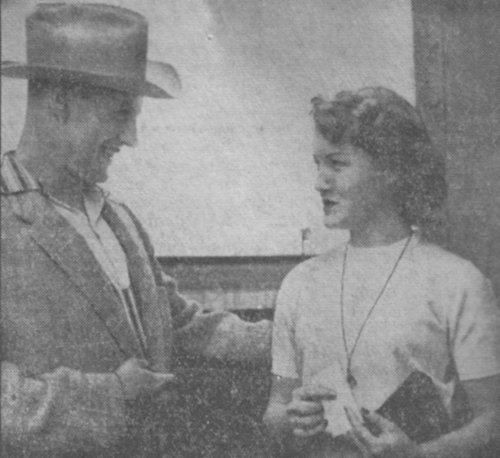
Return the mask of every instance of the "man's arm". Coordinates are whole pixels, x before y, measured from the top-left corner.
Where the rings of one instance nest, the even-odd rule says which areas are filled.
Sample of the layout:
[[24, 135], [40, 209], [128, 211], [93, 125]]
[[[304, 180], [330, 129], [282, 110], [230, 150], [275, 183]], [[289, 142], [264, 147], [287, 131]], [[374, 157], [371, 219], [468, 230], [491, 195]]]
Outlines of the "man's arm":
[[194, 302], [190, 302], [178, 293], [176, 283], [172, 278], [162, 273], [162, 286], [167, 289], [167, 294], [171, 309], [175, 335], [175, 346], [178, 352], [210, 358], [221, 359], [225, 361], [264, 364], [270, 364], [272, 324], [269, 320], [263, 320], [256, 323], [246, 322], [230, 312], [204, 312], [199, 305]]
[[1, 430], [2, 446], [7, 456], [15, 451], [34, 452], [40, 456], [54, 456], [96, 452], [112, 449], [126, 437], [130, 411], [126, 404], [141, 397], [163, 391], [167, 385], [173, 381], [173, 375], [150, 372], [147, 367], [147, 362], [131, 358], [124, 362], [115, 372], [105, 373], [85, 373], [65, 367], [58, 368], [52, 372], [33, 377], [25, 377], [16, 365], [2, 361], [1, 372]]
[[178, 293], [176, 282], [173, 278], [165, 274], [156, 258], [153, 246], [147, 233], [131, 210], [122, 205], [134, 222], [142, 239], [148, 255], [158, 288], [165, 289], [170, 309], [174, 331], [174, 345], [177, 352], [187, 354], [219, 359], [229, 362], [239, 362], [257, 364], [270, 364], [271, 358], [271, 346], [272, 324], [268, 319], [255, 323], [246, 322], [230, 312], [203, 312], [202, 307], [192, 301], [189, 301]]
[[125, 404], [120, 382], [115, 374], [87, 374], [67, 368], [59, 368], [52, 372], [33, 378], [24, 377], [18, 367], [8, 362], [3, 362], [1, 368], [1, 429], [3, 450], [19, 450], [50, 456], [70, 451], [89, 451], [109, 448], [126, 434], [125, 413]]

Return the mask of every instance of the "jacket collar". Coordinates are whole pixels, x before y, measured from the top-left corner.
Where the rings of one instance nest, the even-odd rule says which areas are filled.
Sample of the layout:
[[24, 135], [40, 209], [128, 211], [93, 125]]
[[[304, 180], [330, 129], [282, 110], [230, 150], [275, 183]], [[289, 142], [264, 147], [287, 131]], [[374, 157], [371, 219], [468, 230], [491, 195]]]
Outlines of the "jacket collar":
[[16, 160], [15, 153], [14, 151], [8, 151], [2, 157], [0, 179], [0, 188], [3, 195], [18, 194], [41, 190], [41, 186], [24, 167], [23, 165]]

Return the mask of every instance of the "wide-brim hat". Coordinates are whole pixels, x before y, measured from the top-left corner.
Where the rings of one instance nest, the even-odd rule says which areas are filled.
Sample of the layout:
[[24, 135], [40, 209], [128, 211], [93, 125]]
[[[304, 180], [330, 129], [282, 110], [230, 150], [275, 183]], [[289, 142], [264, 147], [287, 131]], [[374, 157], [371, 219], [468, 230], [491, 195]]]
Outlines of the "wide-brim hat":
[[159, 98], [172, 98], [178, 95], [181, 85], [177, 72], [172, 65], [163, 62], [147, 60], [148, 27], [146, 19], [142, 15], [124, 8], [101, 4], [60, 4], [39, 4], [26, 20], [26, 40], [27, 62], [3, 61], [1, 67], [1, 75], [14, 78], [42, 79], [109, 88], [128, 92], [135, 95]]

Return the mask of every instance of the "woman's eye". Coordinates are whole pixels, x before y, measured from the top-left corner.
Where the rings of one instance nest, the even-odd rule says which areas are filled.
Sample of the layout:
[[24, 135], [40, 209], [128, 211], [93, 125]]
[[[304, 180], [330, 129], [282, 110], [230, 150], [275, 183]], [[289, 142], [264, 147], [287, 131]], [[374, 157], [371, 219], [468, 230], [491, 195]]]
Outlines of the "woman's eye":
[[346, 161], [344, 161], [336, 159], [331, 159], [328, 161], [328, 165], [338, 171], [349, 165]]
[[330, 168], [335, 170], [336, 171], [340, 171], [344, 168], [350, 165], [351, 164], [347, 161], [341, 159], [325, 157], [326, 158], [320, 159], [314, 158], [313, 161], [316, 167], [316, 168], [320, 168], [322, 166]]

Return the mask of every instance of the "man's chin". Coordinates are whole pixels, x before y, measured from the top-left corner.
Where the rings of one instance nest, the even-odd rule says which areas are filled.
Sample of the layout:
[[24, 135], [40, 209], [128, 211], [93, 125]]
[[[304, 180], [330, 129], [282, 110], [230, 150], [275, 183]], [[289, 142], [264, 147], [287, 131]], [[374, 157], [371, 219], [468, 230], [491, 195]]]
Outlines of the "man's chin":
[[100, 174], [96, 176], [89, 177], [85, 177], [84, 182], [84, 187], [88, 189], [92, 189], [99, 185], [104, 183], [107, 181], [108, 177], [107, 173], [103, 174]]

